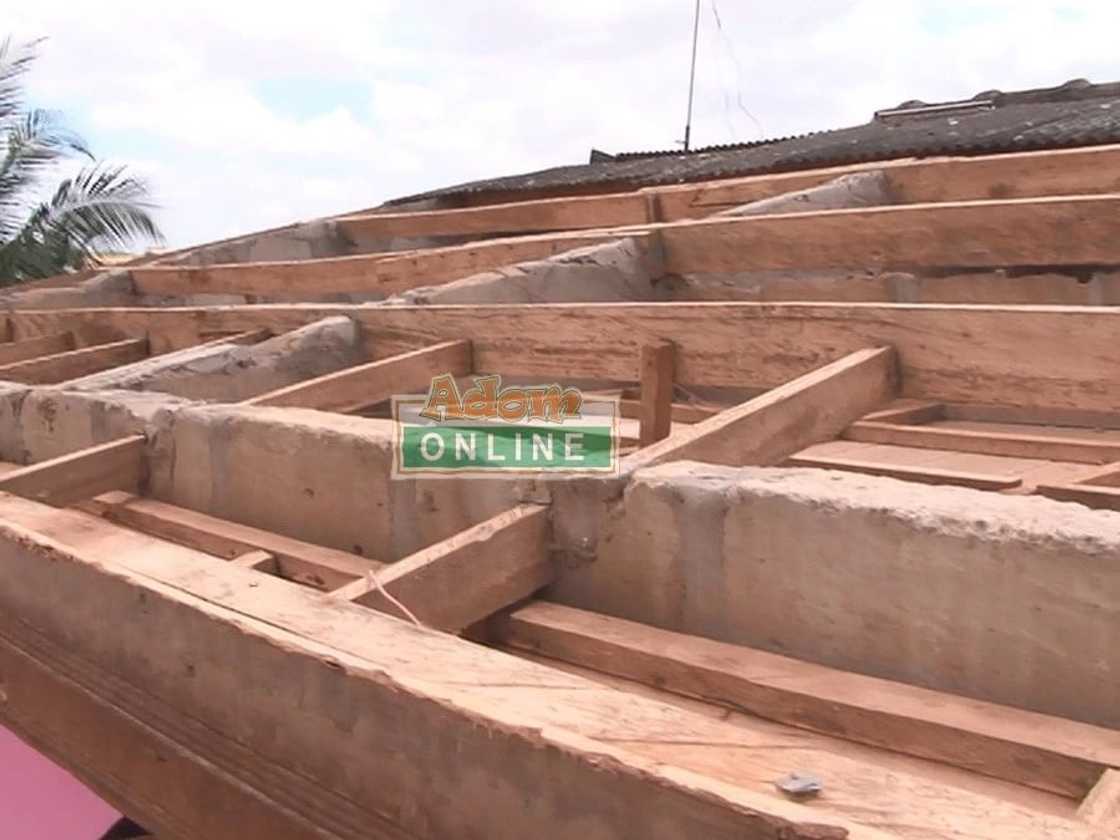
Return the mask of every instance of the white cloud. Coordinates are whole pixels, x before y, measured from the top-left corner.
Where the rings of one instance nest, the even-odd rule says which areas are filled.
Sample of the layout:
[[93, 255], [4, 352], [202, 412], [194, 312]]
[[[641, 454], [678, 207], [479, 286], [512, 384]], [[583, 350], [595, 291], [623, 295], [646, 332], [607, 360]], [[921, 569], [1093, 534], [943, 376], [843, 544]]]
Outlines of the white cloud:
[[[252, 0], [171, 4], [118, 0], [89, 7], [60, 0], [39, 0], [7, 14], [16, 37], [50, 36], [31, 82], [37, 104], [66, 109], [106, 157], [130, 160], [153, 179], [171, 244], [184, 244], [375, 204], [387, 198], [460, 181], [585, 160], [591, 146], [612, 150], [670, 148], [683, 131], [692, 6], [690, 0], [364, 0], [290, 4]], [[694, 142], [704, 144], [756, 139], [760, 132], [739, 101], [772, 137], [865, 121], [873, 111], [914, 97], [931, 100], [971, 95], [982, 89], [1052, 85], [1080, 75], [1100, 82], [1115, 73], [1114, 44], [1120, 13], [1115, 3], [943, 2], [860, 0], [780, 3], [704, 0]], [[261, 90], [282, 91], [291, 79], [297, 107], [285, 107]], [[308, 100], [306, 80], [323, 90], [323, 100]]]

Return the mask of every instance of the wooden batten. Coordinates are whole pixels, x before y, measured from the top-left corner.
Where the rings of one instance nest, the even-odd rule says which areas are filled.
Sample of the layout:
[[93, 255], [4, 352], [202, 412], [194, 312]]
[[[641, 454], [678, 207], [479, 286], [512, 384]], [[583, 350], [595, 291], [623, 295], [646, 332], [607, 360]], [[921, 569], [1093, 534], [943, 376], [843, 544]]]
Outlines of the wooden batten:
[[519, 506], [394, 563], [383, 571], [366, 577], [336, 591], [331, 597], [371, 607], [397, 616], [416, 620], [429, 628], [458, 632], [527, 597], [552, 582], [555, 573], [549, 556], [548, 539], [548, 508], [532, 504]]
[[625, 469], [636, 469], [675, 460], [695, 460], [734, 466], [775, 464], [808, 445], [832, 438], [852, 421], [891, 399], [898, 390], [898, 374], [894, 349], [885, 347], [860, 350], [701, 422], [686, 428], [628, 458], [624, 463]]
[[299, 407], [346, 413], [382, 402], [397, 394], [414, 392], [418, 389], [426, 389], [432, 376], [449, 373], [459, 377], [473, 373], [470, 341], [449, 341], [386, 359], [349, 368], [295, 384], [245, 400], [244, 405], [280, 406]]
[[67, 352], [75, 349], [76, 343], [73, 333], [65, 331], [59, 333], [49, 334], [21, 340], [10, 341], [0, 344], [0, 366], [4, 367], [43, 356], [54, 355]]
[[862, 421], [853, 424], [843, 432], [843, 438], [853, 441], [1013, 457], [1095, 464], [1104, 464], [1120, 460], [1120, 443], [1090, 441], [1080, 438], [1045, 435], [1015, 434], [896, 424], [882, 421]]
[[1019, 487], [1022, 483], [1022, 477], [1015, 475], [999, 475], [955, 470], [892, 464], [863, 459], [812, 455], [793, 455], [786, 460], [785, 465], [792, 467], [808, 467], [852, 472], [897, 478], [926, 484], [941, 485], [956, 485], [975, 489], [999, 491]]
[[273, 558], [277, 576], [323, 590], [334, 589], [382, 568], [383, 564], [375, 560], [317, 545], [128, 493], [115, 492], [100, 495], [81, 507], [107, 520], [174, 543], [232, 561], [252, 556], [263, 562], [262, 552]]
[[56, 506], [65, 506], [111, 490], [138, 491], [145, 478], [144, 456], [146, 443], [145, 435], [134, 435], [48, 460], [0, 475], [0, 491], [15, 494]]
[[1099, 509], [1120, 511], [1120, 487], [1114, 486], [1102, 486], [1091, 484], [1049, 484], [1043, 483], [1036, 486], [1036, 493], [1058, 501], [1073, 502], [1092, 508]]
[[0, 366], [0, 380], [9, 380], [27, 384], [54, 384], [77, 378], [114, 367], [138, 361], [148, 356], [148, 342], [145, 338], [116, 341], [84, 348], [56, 353]]

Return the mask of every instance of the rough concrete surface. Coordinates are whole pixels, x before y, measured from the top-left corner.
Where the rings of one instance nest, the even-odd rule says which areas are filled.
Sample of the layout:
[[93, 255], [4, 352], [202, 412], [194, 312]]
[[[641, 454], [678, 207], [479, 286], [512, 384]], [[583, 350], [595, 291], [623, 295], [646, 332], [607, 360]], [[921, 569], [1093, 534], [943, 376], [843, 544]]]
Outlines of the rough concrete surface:
[[421, 481], [392, 479], [393, 441], [391, 422], [302, 409], [222, 406], [185, 406], [157, 417], [149, 488], [156, 499], [305, 540], [383, 560], [395, 560], [509, 508], [517, 499], [514, 481]]
[[130, 272], [126, 269], [115, 269], [100, 273], [69, 286], [32, 288], [22, 289], [17, 287], [0, 296], [0, 303], [10, 306], [39, 309], [82, 308], [137, 305], [140, 299], [136, 294]]
[[595, 562], [568, 568], [551, 596], [564, 603], [728, 642], [741, 643], [833, 666], [1114, 727], [1120, 725], [1120, 562], [1120, 514], [1033, 497], [1007, 496], [954, 487], [932, 487], [883, 478], [820, 470], [717, 467], [678, 462], [637, 473], [623, 499], [605, 519]]
[[349, 318], [338, 316], [324, 319], [253, 345], [221, 344], [184, 349], [67, 382], [61, 387], [81, 391], [116, 389], [165, 392], [189, 399], [234, 402], [366, 361], [359, 326]]
[[525, 262], [437, 286], [419, 288], [389, 299], [390, 304], [462, 304], [592, 302], [667, 299], [668, 287], [657, 282], [664, 274], [660, 248], [629, 237], [618, 241], [576, 249], [545, 259]]

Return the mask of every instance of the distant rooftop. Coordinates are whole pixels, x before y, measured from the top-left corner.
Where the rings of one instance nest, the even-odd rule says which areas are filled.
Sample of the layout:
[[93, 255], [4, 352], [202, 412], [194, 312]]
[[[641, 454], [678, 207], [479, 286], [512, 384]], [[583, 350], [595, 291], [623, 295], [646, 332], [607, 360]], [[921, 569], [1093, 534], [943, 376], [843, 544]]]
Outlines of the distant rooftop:
[[530, 173], [476, 181], [397, 199], [390, 204], [433, 198], [464, 201], [490, 194], [538, 191], [565, 194], [672, 184], [908, 157], [984, 154], [1120, 143], [1120, 82], [1096, 84], [1078, 78], [1057, 87], [1008, 92], [985, 90], [969, 99], [935, 103], [912, 100], [876, 112], [868, 124], [741, 144], [713, 146], [686, 152], [671, 150], [610, 154], [593, 149], [588, 164], [561, 166]]

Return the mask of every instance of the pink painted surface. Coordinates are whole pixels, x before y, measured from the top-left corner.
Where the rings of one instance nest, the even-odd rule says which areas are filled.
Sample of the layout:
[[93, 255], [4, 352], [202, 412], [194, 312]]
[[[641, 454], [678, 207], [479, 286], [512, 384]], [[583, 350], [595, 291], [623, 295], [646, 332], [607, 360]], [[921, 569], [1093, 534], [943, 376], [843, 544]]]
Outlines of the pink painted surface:
[[0, 836], [5, 840], [96, 840], [120, 815], [66, 772], [25, 745], [6, 729], [0, 726]]

